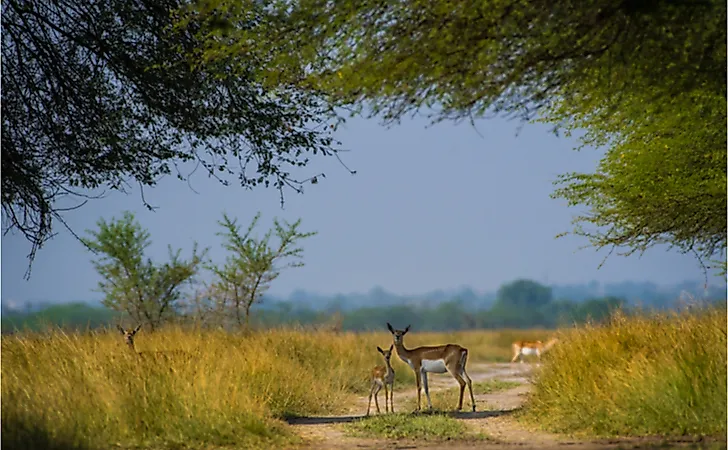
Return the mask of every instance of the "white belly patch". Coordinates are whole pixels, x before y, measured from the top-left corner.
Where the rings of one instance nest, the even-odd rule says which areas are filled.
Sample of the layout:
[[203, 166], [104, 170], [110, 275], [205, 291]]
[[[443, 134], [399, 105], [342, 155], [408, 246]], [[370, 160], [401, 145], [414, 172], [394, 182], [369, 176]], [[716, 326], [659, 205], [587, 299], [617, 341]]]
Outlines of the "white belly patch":
[[535, 355], [537, 354], [537, 350], [538, 349], [525, 347], [521, 349], [521, 353], [524, 355]]
[[437, 360], [422, 360], [421, 366], [423, 371], [431, 373], [444, 373], [447, 371], [444, 360], [441, 359]]

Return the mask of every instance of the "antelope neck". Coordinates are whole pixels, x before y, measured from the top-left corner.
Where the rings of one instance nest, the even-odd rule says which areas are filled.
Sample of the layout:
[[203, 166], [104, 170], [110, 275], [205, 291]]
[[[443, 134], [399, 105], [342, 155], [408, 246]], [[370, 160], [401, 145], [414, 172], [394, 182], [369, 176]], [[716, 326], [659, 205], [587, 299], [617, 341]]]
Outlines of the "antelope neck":
[[389, 360], [385, 360], [386, 364], [385, 369], [386, 367], [386, 373], [387, 375], [393, 372], [393, 367], [392, 369], [391, 363]]
[[405, 362], [409, 363], [409, 358], [410, 350], [405, 348], [404, 344], [402, 343], [395, 343], [395, 348], [397, 351], [397, 355]]

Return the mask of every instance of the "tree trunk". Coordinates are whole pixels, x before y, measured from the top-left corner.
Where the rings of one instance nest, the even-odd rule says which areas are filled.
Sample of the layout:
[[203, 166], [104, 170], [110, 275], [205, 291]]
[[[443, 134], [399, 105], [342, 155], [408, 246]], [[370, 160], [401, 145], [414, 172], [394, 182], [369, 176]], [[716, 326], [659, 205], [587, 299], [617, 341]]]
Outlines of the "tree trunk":
[[235, 286], [234, 291], [234, 296], [235, 308], [236, 318], [239, 326], [242, 326], [241, 309], [241, 300], [239, 295], [238, 288], [239, 287]]

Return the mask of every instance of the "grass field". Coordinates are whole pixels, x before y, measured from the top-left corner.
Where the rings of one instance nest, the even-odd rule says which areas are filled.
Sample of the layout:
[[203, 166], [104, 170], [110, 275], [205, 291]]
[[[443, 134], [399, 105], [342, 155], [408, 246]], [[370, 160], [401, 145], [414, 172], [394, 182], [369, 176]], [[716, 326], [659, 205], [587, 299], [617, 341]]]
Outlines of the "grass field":
[[[243, 334], [168, 328], [156, 333], [139, 332], [136, 337], [137, 350], [149, 356], [141, 357], [129, 351], [118, 331], [89, 334], [28, 334], [2, 337], [2, 446], [33, 449], [168, 448], [210, 448], [216, 446], [243, 448], [269, 448], [301, 440], [282, 418], [341, 413], [359, 396], [368, 394], [370, 368], [383, 362], [375, 346], [386, 348], [393, 342], [389, 332], [355, 334], [281, 329]], [[558, 331], [561, 341], [547, 356], [522, 419], [549, 430], [604, 435], [685, 434], [723, 436], [726, 430], [726, 309], [699, 310], [691, 314], [634, 317], [616, 316], [607, 326], [591, 326]], [[455, 342], [470, 348], [469, 363], [509, 361], [511, 342], [518, 339], [547, 339], [555, 333], [547, 330], [487, 331], [418, 334], [415, 329], [406, 336], [407, 347]], [[397, 414], [373, 418], [350, 425], [348, 431], [364, 435], [398, 437], [418, 436], [428, 429], [428, 439], [462, 436], [462, 423], [450, 416]], [[414, 372], [393, 356], [397, 388], [414, 384]], [[457, 402], [456, 389], [433, 393], [433, 406], [448, 410]], [[511, 387], [499, 382], [475, 383], [476, 392], [493, 392]], [[189, 357], [157, 358], [152, 351], [183, 350]]]
[[727, 416], [726, 393], [726, 308], [701, 309], [690, 313], [653, 315], [648, 317], [627, 317], [618, 313], [606, 326], [587, 326], [565, 333], [562, 345], [554, 347], [539, 377], [524, 418], [549, 430], [560, 432], [580, 432], [599, 435], [708, 435], [725, 437]]
[[[280, 418], [338, 412], [348, 404], [352, 395], [368, 392], [370, 368], [383, 362], [375, 346], [388, 347], [392, 340], [389, 332], [359, 334], [281, 330], [258, 332], [249, 335], [170, 328], [154, 333], [139, 332], [136, 337], [137, 352], [148, 353], [153, 351], [184, 350], [190, 358], [159, 359], [152, 356], [141, 358], [129, 351], [118, 332], [87, 334], [53, 333], [2, 337], [2, 438], [4, 446], [28, 448], [106, 448], [110, 445], [158, 447], [189, 447], [219, 445], [253, 448], [295, 442], [297, 438]], [[546, 338], [547, 332], [537, 330], [528, 332], [492, 331], [440, 334], [411, 332], [407, 337], [407, 346], [455, 342], [470, 348], [470, 362], [504, 361], [509, 358], [510, 344], [516, 334], [521, 338]], [[412, 371], [397, 358], [393, 358], [398, 386], [414, 383]]]

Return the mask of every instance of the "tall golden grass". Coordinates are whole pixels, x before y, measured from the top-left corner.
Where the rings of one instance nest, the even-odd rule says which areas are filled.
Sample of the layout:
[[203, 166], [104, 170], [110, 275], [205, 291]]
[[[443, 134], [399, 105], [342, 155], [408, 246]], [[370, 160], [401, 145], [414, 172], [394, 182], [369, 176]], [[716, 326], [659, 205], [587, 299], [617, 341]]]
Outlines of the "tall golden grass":
[[[166, 446], [227, 445], [251, 448], [291, 443], [297, 439], [281, 419], [287, 416], [335, 413], [350, 405], [353, 394], [367, 392], [370, 368], [382, 362], [375, 346], [388, 347], [392, 340], [388, 332], [354, 334], [280, 329], [243, 334], [170, 328], [148, 334], [143, 331], [136, 335], [136, 350], [148, 356], [140, 357], [126, 347], [118, 331], [81, 334], [55, 332], [2, 337], [2, 442], [10, 448], [108, 448], [112, 443], [124, 446]], [[510, 332], [413, 333], [407, 335], [407, 346], [456, 342], [470, 348], [470, 363], [508, 360], [511, 340], [547, 337], [544, 331]], [[395, 388], [413, 382], [413, 372], [398, 359], [392, 358], [397, 374]], [[153, 351], [184, 350], [190, 357], [156, 358]]]
[[691, 312], [628, 316], [617, 312], [605, 326], [587, 326], [564, 332], [561, 344], [554, 347], [537, 381], [525, 418], [553, 431], [578, 432], [600, 435], [726, 435], [726, 368], [726, 310], [724, 306], [699, 309]]

